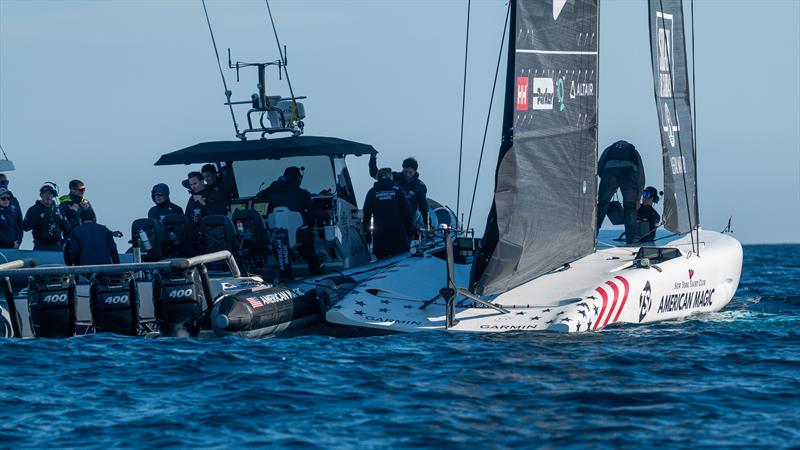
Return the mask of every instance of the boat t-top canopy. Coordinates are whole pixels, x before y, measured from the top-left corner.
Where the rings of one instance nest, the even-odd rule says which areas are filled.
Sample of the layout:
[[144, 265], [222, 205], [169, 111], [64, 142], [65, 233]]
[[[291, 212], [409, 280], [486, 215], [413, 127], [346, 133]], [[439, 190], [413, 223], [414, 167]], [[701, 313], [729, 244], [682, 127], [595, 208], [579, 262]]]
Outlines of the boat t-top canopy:
[[377, 154], [376, 150], [370, 145], [329, 137], [307, 136], [293, 136], [283, 138], [237, 141], [218, 141], [201, 143], [162, 155], [154, 165], [169, 165], [256, 160], [279, 159], [287, 157], [308, 156], [333, 156]]

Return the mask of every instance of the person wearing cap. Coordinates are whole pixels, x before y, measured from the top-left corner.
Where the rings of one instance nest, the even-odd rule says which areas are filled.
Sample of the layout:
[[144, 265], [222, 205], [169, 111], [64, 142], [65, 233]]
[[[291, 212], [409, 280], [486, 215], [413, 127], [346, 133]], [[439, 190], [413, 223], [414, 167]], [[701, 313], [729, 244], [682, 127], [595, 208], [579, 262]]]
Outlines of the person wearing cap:
[[26, 213], [23, 222], [23, 231], [32, 231], [34, 242], [33, 250], [58, 251], [62, 251], [62, 242], [69, 229], [69, 223], [54, 200], [57, 195], [55, 188], [50, 184], [45, 184], [40, 189], [40, 200], [37, 200], [34, 205], [29, 208]]
[[[304, 226], [297, 231], [296, 239], [299, 244], [298, 250], [308, 264], [310, 275], [316, 275], [321, 274], [321, 268], [314, 244], [314, 236], [312, 227], [318, 222], [323, 222], [329, 218], [313, 203], [310, 192], [301, 188], [303, 174], [299, 167], [291, 166], [285, 169], [282, 177], [274, 182], [268, 187], [258, 193], [255, 200], [268, 202], [268, 215], [277, 207], [285, 207], [292, 211], [301, 213]], [[286, 276], [290, 275], [290, 271], [286, 271]]]
[[74, 179], [69, 182], [70, 193], [59, 198], [59, 206], [63, 215], [68, 221], [70, 230], [79, 226], [80, 222], [79, 211], [85, 209], [93, 209], [91, 203], [86, 199], [85, 194], [86, 189], [85, 184], [80, 180]]
[[598, 173], [600, 180], [598, 191], [598, 197], [596, 231], [599, 232], [612, 198], [619, 188], [623, 199], [623, 216], [627, 244], [633, 244], [636, 240], [636, 211], [639, 207], [640, 194], [645, 186], [645, 175], [641, 157], [634, 145], [622, 140], [620, 140], [607, 147], [603, 152], [598, 162]]
[[[23, 236], [23, 232], [22, 219], [23, 221], [22, 211], [18, 200], [12, 193], [9, 208], [14, 216], [15, 220], [17, 224], [19, 234], [17, 239], [21, 244]], [[0, 173], [0, 188], [9, 189], [10, 182], [8, 178], [4, 173]]]
[[0, 248], [7, 249], [15, 249], [19, 248], [20, 242], [19, 238], [21, 231], [18, 227], [15, 212], [10, 206], [12, 197], [12, 193], [8, 189], [0, 187]]
[[378, 171], [378, 180], [368, 192], [365, 199], [363, 209], [363, 225], [368, 244], [371, 240], [373, 244], [373, 254], [380, 259], [408, 251], [410, 247], [410, 237], [414, 231], [411, 209], [401, 188], [395, 185], [393, 181], [393, 174], [390, 168], [383, 168]]
[[155, 204], [148, 212], [148, 218], [158, 220], [163, 226], [164, 219], [166, 216], [176, 214], [183, 214], [183, 209], [179, 206], [171, 202], [169, 197], [170, 193], [169, 188], [164, 182], [154, 185], [151, 191], [151, 199]]
[[659, 193], [655, 187], [649, 186], [642, 192], [641, 205], [637, 211], [637, 217], [639, 224], [639, 230], [638, 242], [648, 242], [654, 240], [656, 231], [661, 221], [661, 217], [652, 206], [660, 200]]
[[[427, 202], [427, 186], [419, 179], [418, 164], [416, 158], [410, 157], [404, 160], [402, 164], [403, 172], [392, 172], [392, 181], [402, 190], [410, 206], [412, 217], [422, 228], [426, 228], [428, 225], [429, 208]], [[370, 156], [369, 166], [370, 176], [377, 180], [378, 171], [376, 154]], [[417, 213], [419, 213], [419, 221], [417, 218]]]
[[69, 237], [68, 250], [69, 258], [67, 264], [74, 265], [120, 264], [119, 256], [112, 232], [106, 227], [96, 223], [96, 217], [94, 212], [90, 207], [79, 210], [80, 225], [72, 230]]

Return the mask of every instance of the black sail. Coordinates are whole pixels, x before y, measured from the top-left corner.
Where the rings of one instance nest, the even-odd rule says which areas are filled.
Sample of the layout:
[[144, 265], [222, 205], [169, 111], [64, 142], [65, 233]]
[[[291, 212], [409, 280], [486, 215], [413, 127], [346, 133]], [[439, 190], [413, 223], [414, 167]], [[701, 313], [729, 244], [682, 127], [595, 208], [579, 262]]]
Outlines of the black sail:
[[555, 0], [551, 1], [512, 0], [511, 29], [503, 135], [496, 172], [494, 201], [487, 223], [481, 254], [473, 268], [473, 291], [485, 295], [494, 295], [515, 287], [594, 251], [595, 241], [598, 45], [598, 0]]
[[649, 0], [649, 13], [651, 53], [655, 93], [662, 147], [664, 178], [664, 212], [665, 228], [675, 233], [687, 233], [698, 223], [696, 177], [696, 163], [693, 134], [685, 37], [682, 4], [682, 0]]

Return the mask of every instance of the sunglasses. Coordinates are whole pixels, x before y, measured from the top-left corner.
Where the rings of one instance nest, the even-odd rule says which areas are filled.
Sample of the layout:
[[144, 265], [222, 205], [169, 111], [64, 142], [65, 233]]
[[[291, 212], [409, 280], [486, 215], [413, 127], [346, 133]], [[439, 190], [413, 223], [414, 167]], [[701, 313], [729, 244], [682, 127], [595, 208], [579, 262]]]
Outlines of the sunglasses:
[[84, 187], [80, 188], [73, 189], [75, 190], [82, 193], [85, 192], [86, 188]]
[[10, 201], [10, 197], [0, 197], [0, 201]]
[[165, 197], [165, 195], [161, 193], [157, 193], [153, 195], [156, 197]]
[[645, 190], [642, 194], [642, 198], [650, 198], [651, 196], [650, 192], [646, 191]]

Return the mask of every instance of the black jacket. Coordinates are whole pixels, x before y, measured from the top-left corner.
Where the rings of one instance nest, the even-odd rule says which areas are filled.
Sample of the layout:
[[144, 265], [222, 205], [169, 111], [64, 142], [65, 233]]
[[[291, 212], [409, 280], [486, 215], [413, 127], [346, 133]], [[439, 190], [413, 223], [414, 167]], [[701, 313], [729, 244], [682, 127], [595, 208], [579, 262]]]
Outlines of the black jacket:
[[403, 252], [409, 250], [409, 238], [413, 231], [411, 210], [401, 189], [390, 180], [386, 179], [375, 182], [366, 195], [363, 211], [365, 233], [369, 234], [370, 219], [374, 219], [373, 253], [379, 258]]
[[183, 209], [177, 205], [168, 200], [160, 205], [157, 204], [151, 208], [148, 212], [148, 218], [156, 220], [163, 224], [164, 218], [169, 215], [178, 214], [184, 214]]
[[69, 223], [62, 213], [60, 208], [53, 202], [50, 207], [45, 206], [39, 199], [36, 203], [27, 210], [23, 223], [23, 231], [32, 231], [34, 243], [45, 244], [52, 244], [59, 243], [69, 231]]
[[607, 169], [617, 169], [621, 168], [633, 170], [637, 177], [637, 190], [640, 194], [645, 186], [645, 173], [640, 154], [633, 145], [625, 141], [618, 141], [606, 148], [603, 152], [598, 162], [598, 173], [603, 179], [603, 172]]
[[17, 225], [16, 215], [16, 211], [9, 206], [8, 208], [0, 207], [0, 248], [13, 248], [16, 241], [19, 242], [19, 236], [21, 232]]
[[199, 227], [202, 218], [211, 215], [225, 215], [228, 213], [227, 208], [227, 204], [221, 193], [215, 190], [206, 188], [198, 194], [204, 197], [206, 204], [205, 206], [194, 200], [194, 193], [190, 198], [185, 209], [185, 214], [191, 223]]
[[87, 208], [92, 209], [92, 205], [85, 197], [81, 197], [70, 194], [59, 197], [59, 205], [62, 214], [68, 222], [70, 231], [80, 225], [79, 212], [81, 208]]
[[24, 235], [23, 228], [23, 220], [22, 211], [18, 199], [12, 195], [10, 203], [9, 208], [14, 216], [18, 231], [17, 241], [21, 243]]
[[69, 241], [69, 254], [72, 265], [84, 265], [107, 264], [112, 263], [119, 264], [119, 255], [111, 231], [105, 226], [92, 222], [85, 222], [71, 231]]
[[256, 201], [268, 201], [268, 213], [271, 213], [275, 207], [287, 207], [289, 210], [299, 212], [303, 215], [305, 225], [313, 226], [315, 221], [324, 221], [326, 218], [325, 214], [319, 210], [313, 202], [310, 193], [306, 190], [282, 180], [279, 180], [274, 182], [267, 188], [259, 192], [256, 196]]
[[[411, 180], [407, 180], [405, 176], [402, 172], [393, 172], [393, 182], [403, 191], [411, 209], [412, 221], [416, 218], [417, 210], [422, 215], [423, 225], [427, 225], [428, 221], [427, 188], [425, 184], [419, 179], [419, 171]], [[369, 165], [370, 176], [375, 179], [378, 173], [377, 160], [374, 158], [370, 158]]]
[[652, 206], [641, 205], [637, 212], [637, 217], [639, 221], [648, 223], [650, 232], [643, 236], [639, 237], [640, 242], [652, 241], [655, 237], [655, 233], [659, 225], [661, 220], [660, 216]]

